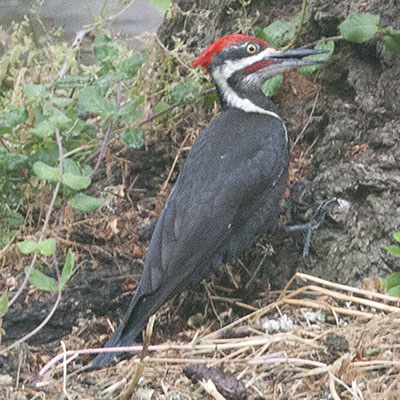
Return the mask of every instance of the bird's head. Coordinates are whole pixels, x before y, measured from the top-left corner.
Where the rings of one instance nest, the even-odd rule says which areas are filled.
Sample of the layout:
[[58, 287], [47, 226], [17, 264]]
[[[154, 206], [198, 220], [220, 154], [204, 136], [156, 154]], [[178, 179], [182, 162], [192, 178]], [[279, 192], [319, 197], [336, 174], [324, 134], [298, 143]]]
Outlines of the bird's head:
[[300, 49], [278, 50], [263, 40], [249, 35], [241, 34], [231, 34], [223, 37], [214, 42], [192, 63], [193, 67], [200, 66], [210, 73], [216, 83], [221, 101], [225, 105], [237, 107], [241, 99], [249, 99], [253, 93], [260, 92], [261, 84], [266, 80], [282, 72], [304, 65], [320, 63], [322, 61], [305, 59], [306, 56], [323, 53], [323, 51], [307, 49]]

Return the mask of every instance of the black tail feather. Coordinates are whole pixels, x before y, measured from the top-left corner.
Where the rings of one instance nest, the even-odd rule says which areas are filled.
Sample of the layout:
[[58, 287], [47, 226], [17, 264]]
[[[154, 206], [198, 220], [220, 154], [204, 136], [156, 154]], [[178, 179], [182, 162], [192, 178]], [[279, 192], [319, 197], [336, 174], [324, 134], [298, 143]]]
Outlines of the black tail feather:
[[[145, 328], [145, 323], [126, 333], [122, 337], [121, 335], [125, 327], [125, 320], [117, 329], [112, 336], [106, 343], [105, 347], [112, 347], [131, 346], [136, 338], [141, 332]], [[91, 367], [95, 369], [98, 369], [106, 367], [114, 361], [118, 361], [123, 353], [119, 352], [105, 352], [97, 355], [93, 361]]]

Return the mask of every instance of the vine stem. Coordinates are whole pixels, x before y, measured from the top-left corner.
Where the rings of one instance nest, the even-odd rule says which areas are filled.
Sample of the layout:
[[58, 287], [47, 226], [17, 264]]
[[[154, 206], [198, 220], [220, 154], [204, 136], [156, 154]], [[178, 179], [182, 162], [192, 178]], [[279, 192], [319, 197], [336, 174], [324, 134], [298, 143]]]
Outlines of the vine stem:
[[[55, 201], [61, 186], [61, 177], [63, 173], [63, 153], [61, 137], [58, 127], [56, 130], [56, 137], [59, 153], [59, 165], [60, 179], [57, 183], [55, 188], [53, 194], [43, 227], [39, 238], [39, 242], [43, 240], [46, 234], [49, 223], [50, 217], [54, 208]], [[52, 308], [44, 320], [34, 329], [26, 335], [9, 346], [0, 352], [0, 354], [4, 354], [30, 338], [41, 330], [53, 316], [61, 300], [62, 289], [59, 287], [57, 298]], [[36, 252], [26, 273], [25, 279], [9, 303], [9, 307], [16, 301], [26, 286], [35, 264], [38, 256]], [[53, 257], [56, 270], [58, 283], [60, 283], [60, 273], [54, 251]], [[58, 224], [57, 235], [58, 235], [63, 218], [63, 213]]]
[[[111, 23], [117, 18], [120, 16], [136, 2], [136, 0], [132, 0], [132, 1], [125, 6], [125, 7], [115, 14], [111, 16], [98, 21], [88, 25], [85, 28], [90, 30], [94, 28], [96, 28], [107, 23]], [[88, 7], [89, 9], [91, 8], [89, 7]]]
[[336, 36], [334, 36], [320, 39], [316, 41], [309, 43], [303, 46], [300, 47], [303, 48], [308, 48], [313, 47], [321, 41], [325, 41], [325, 42], [329, 41], [333, 41], [333, 42], [341, 40], [343, 40], [343, 37], [340, 35]]
[[[42, 229], [39, 239], [39, 242], [43, 241], [46, 234], [49, 223], [50, 217], [54, 208], [54, 205], [61, 185], [61, 181], [58, 181], [54, 190], [53, 194], [45, 220]], [[34, 266], [38, 257], [37, 253], [35, 253], [31, 263], [27, 271], [26, 276], [23, 282], [19, 288], [16, 293], [9, 302], [9, 307], [15, 302], [22, 292], [26, 285], [32, 272]], [[62, 171], [62, 161], [60, 164], [60, 171]], [[60, 178], [61, 176], [63, 174], [60, 174]]]
[[303, 0], [302, 5], [302, 7], [300, 17], [300, 23], [297, 25], [295, 34], [293, 40], [291, 41], [287, 47], [289, 48], [295, 45], [297, 42], [300, 36], [302, 28], [304, 23], [305, 15], [307, 8], [307, 0]]

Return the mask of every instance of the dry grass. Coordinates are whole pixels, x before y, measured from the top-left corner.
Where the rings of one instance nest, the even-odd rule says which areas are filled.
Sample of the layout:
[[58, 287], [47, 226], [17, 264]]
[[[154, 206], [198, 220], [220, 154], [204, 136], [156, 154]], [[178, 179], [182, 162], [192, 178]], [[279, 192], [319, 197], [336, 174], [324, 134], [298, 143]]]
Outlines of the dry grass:
[[[293, 279], [271, 304], [256, 310], [218, 330], [199, 334], [191, 343], [171, 342], [150, 347], [145, 357], [137, 355], [110, 368], [98, 371], [75, 373], [63, 379], [55, 369], [45, 373], [43, 381], [35, 385], [35, 391], [42, 390], [43, 398], [53, 399], [51, 392], [62, 393], [63, 381], [70, 398], [90, 399], [128, 398], [147, 399], [224, 399], [212, 382], [193, 384], [182, 373], [183, 366], [190, 364], [204, 364], [230, 372], [243, 382], [247, 389], [248, 399], [345, 399], [386, 400], [397, 399], [400, 392], [400, 300], [380, 293], [336, 284], [307, 275], [298, 273], [294, 278], [305, 284], [298, 289], [290, 290]], [[271, 333], [271, 315], [279, 328]]]

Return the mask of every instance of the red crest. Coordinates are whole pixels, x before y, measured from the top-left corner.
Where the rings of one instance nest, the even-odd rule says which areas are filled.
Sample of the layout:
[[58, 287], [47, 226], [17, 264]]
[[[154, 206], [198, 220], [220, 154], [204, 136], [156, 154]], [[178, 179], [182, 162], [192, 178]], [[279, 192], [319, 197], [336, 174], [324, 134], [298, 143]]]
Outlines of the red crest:
[[259, 43], [263, 47], [271, 47], [268, 43], [263, 40], [250, 35], [242, 34], [230, 34], [220, 38], [211, 44], [197, 59], [193, 61], [192, 66], [194, 67], [201, 66], [206, 72], [210, 64], [214, 55], [222, 51], [231, 45], [236, 44], [247, 41], [253, 41]]

